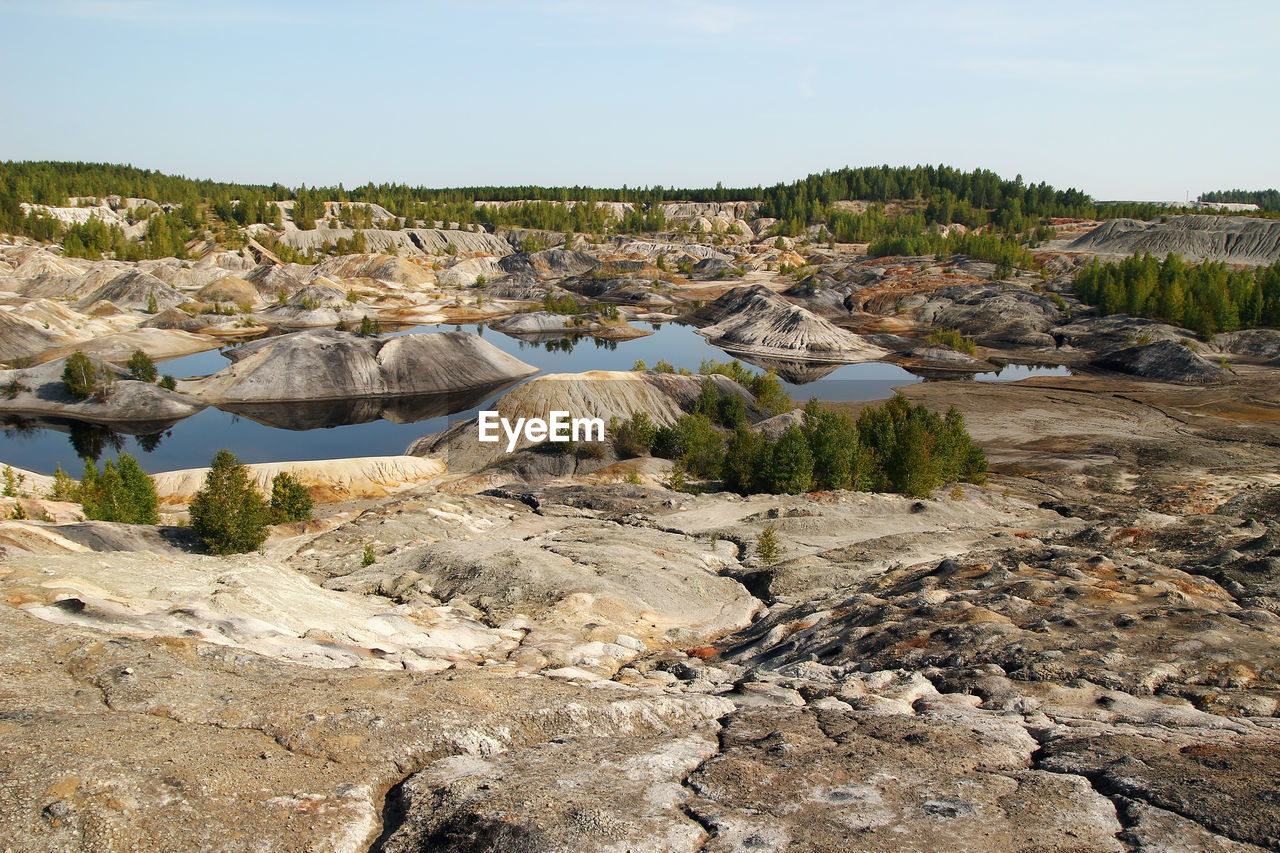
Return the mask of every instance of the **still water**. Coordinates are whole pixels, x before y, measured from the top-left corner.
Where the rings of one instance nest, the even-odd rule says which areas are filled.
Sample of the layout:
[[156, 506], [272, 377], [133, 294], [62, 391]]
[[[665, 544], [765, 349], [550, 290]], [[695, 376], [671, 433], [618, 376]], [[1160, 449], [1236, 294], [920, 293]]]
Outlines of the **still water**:
[[[132, 436], [82, 424], [50, 423], [21, 429], [7, 423], [0, 439], [0, 462], [48, 474], [58, 465], [76, 477], [83, 466], [80, 453], [97, 451], [105, 459], [123, 452], [134, 454], [149, 472], [205, 466], [220, 447], [229, 449], [245, 462], [284, 461], [401, 454], [417, 438], [446, 429], [450, 423], [492, 406], [494, 397], [459, 412], [407, 424], [378, 419], [367, 423], [302, 430], [278, 429], [220, 409], [208, 408], [157, 435]], [[631, 369], [638, 359], [651, 367], [662, 359], [696, 373], [703, 360], [727, 361], [730, 357], [695, 333], [693, 327], [670, 323], [652, 327], [655, 334], [629, 341], [609, 342], [587, 337], [552, 339], [541, 343], [517, 339], [476, 324], [418, 326], [391, 334], [461, 330], [480, 334], [488, 342], [546, 373]], [[893, 388], [925, 380], [895, 365], [880, 363], [842, 365], [822, 377], [781, 373], [788, 392], [800, 403], [812, 397], [833, 401], [871, 400], [891, 396]], [[159, 363], [160, 372], [183, 378], [206, 375], [223, 369], [230, 363], [217, 349]], [[1067, 375], [1067, 368], [1011, 365], [998, 373], [977, 374], [976, 381], [1012, 381], [1035, 375]]]

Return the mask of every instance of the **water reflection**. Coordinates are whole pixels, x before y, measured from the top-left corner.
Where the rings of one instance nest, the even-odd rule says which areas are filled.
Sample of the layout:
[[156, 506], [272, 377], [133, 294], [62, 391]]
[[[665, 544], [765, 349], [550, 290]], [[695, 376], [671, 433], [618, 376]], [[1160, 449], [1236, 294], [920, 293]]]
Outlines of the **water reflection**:
[[432, 394], [289, 402], [285, 403], [245, 403], [223, 404], [221, 408], [232, 415], [234, 423], [241, 416], [265, 426], [295, 431], [304, 431], [362, 424], [383, 420], [398, 424], [412, 424], [471, 409], [522, 381], [517, 379], [462, 391]]
[[4, 435], [18, 444], [40, 443], [42, 439], [52, 435], [65, 434], [76, 457], [96, 462], [106, 453], [117, 454], [124, 451], [130, 437], [143, 453], [152, 453], [159, 448], [163, 440], [171, 436], [174, 422], [167, 422], [159, 430], [154, 423], [141, 425], [147, 432], [135, 431], [136, 427], [115, 427], [97, 423], [54, 417], [27, 417], [12, 415], [3, 418]]
[[[95, 461], [123, 451], [146, 457], [143, 466], [152, 471], [204, 466], [219, 447], [228, 447], [245, 462], [316, 459], [402, 454], [414, 440], [449, 427], [448, 415], [491, 403], [510, 384], [465, 395], [341, 400], [209, 408], [181, 422], [104, 426], [65, 420], [10, 416], [3, 420], [0, 459], [49, 474], [58, 463], [67, 471], [79, 466], [76, 456], [87, 455]], [[735, 356], [707, 343], [692, 327], [675, 321], [653, 325], [653, 335], [622, 342], [577, 334], [551, 333], [530, 339], [501, 334], [488, 335], [487, 342], [547, 373], [573, 373], [591, 370], [632, 370], [638, 359], [652, 365], [663, 359], [677, 368], [696, 372], [703, 361], [726, 361]], [[889, 361], [854, 364], [810, 363], [752, 358], [751, 372], [773, 368], [785, 384], [785, 390], [798, 402], [813, 396], [830, 401], [874, 400], [890, 396], [895, 388], [924, 380]], [[161, 372], [183, 377], [210, 374], [229, 366], [234, 347], [226, 347], [160, 363]], [[1066, 368], [1009, 364], [989, 373], [960, 377], [968, 380], [1004, 382], [1035, 376], [1068, 374]], [[484, 324], [444, 324], [401, 328], [389, 335], [451, 331], [458, 329], [483, 334]], [[578, 346], [590, 337], [595, 346]]]

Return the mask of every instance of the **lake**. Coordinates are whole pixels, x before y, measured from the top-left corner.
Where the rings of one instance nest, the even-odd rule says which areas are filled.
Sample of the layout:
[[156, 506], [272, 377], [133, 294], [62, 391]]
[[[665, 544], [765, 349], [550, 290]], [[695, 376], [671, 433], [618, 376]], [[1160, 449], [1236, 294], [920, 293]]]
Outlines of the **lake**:
[[[149, 472], [207, 466], [217, 449], [228, 448], [244, 462], [286, 461], [401, 454], [416, 439], [441, 430], [481, 409], [492, 407], [493, 398], [454, 414], [433, 417], [413, 423], [394, 423], [386, 420], [305, 430], [279, 429], [211, 407], [159, 434], [143, 437], [124, 435], [91, 425], [63, 422], [16, 430], [9, 423], [0, 438], [0, 461], [30, 470], [50, 474], [58, 464], [74, 477], [83, 469], [80, 452], [97, 450], [105, 459], [123, 452], [134, 454]], [[655, 327], [654, 335], [617, 343], [587, 337], [554, 339], [537, 343], [514, 338], [477, 324], [416, 326], [389, 334], [459, 330], [475, 332], [494, 345], [546, 373], [577, 372], [589, 370], [630, 370], [638, 359], [651, 367], [661, 360], [696, 372], [703, 360], [727, 361], [731, 356], [710, 345], [689, 326], [669, 322]], [[895, 365], [875, 362], [837, 366], [831, 373], [803, 384], [783, 380], [788, 392], [800, 403], [812, 397], [833, 401], [858, 401], [890, 397], [893, 388], [926, 380]], [[161, 373], [183, 378], [215, 373], [230, 363], [217, 349], [158, 363]], [[1009, 365], [999, 372], [956, 381], [1013, 381], [1035, 375], [1068, 375], [1067, 368]]]

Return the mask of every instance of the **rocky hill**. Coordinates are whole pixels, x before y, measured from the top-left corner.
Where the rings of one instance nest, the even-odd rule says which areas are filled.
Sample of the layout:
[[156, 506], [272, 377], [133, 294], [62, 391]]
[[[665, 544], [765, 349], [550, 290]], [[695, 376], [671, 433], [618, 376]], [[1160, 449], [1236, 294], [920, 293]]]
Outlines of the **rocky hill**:
[[390, 338], [362, 337], [343, 332], [302, 332], [251, 342], [229, 352], [235, 363], [214, 375], [183, 383], [182, 389], [208, 401], [222, 403], [270, 403], [286, 401], [313, 401], [382, 396], [440, 394], [500, 386], [538, 371], [472, 334], [459, 332], [410, 335]]
[[1070, 250], [1112, 255], [1152, 254], [1161, 258], [1171, 252], [1189, 259], [1205, 259], [1252, 265], [1270, 264], [1280, 260], [1280, 220], [1246, 217], [1191, 214], [1148, 222], [1125, 219], [1110, 220], [1069, 244]]
[[887, 351], [858, 335], [844, 330], [802, 307], [788, 302], [762, 285], [734, 289], [702, 310], [698, 316], [709, 323], [697, 331], [711, 342], [731, 353], [790, 359], [799, 361], [840, 362], [871, 361], [886, 355]]

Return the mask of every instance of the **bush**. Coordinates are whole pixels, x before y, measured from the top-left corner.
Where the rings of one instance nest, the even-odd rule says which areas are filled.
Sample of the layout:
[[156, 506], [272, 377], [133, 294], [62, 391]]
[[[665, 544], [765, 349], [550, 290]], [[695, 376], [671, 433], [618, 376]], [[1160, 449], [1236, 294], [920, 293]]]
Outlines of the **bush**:
[[0, 385], [0, 392], [6, 399], [13, 400], [21, 393], [31, 391], [30, 387], [16, 379]]
[[654, 444], [658, 429], [646, 412], [634, 412], [632, 417], [623, 423], [613, 425], [613, 439], [615, 450], [620, 458], [631, 458], [649, 453]]
[[955, 329], [939, 329], [931, 332], [926, 339], [926, 343], [932, 346], [944, 346], [971, 356], [976, 356], [976, 347], [974, 339]]
[[79, 486], [58, 464], [53, 475], [53, 482], [45, 497], [49, 500], [65, 502], [81, 502], [81, 491]]
[[200, 536], [211, 553], [221, 555], [246, 552], [256, 550], [266, 538], [269, 515], [268, 506], [249, 480], [248, 469], [228, 450], [223, 449], [217, 453], [200, 491], [195, 495], [190, 508], [191, 527]]
[[[86, 519], [135, 524], [158, 524], [158, 499], [154, 483], [131, 454], [121, 454], [116, 462], [106, 461], [101, 472], [91, 463], [87, 462], [79, 490], [79, 496]], [[55, 473], [55, 489], [59, 487]]]
[[135, 379], [142, 382], [151, 383], [156, 381], [158, 373], [155, 362], [147, 353], [140, 349], [136, 349], [132, 354], [126, 366]]
[[376, 556], [371, 545], [365, 545], [363, 550], [361, 563], [362, 567], [366, 567], [372, 565], [376, 562]]
[[75, 398], [81, 400], [87, 399], [94, 394], [98, 386], [98, 370], [88, 356], [80, 350], [76, 350], [68, 358], [63, 370], [62, 379], [68, 393]]
[[306, 489], [297, 479], [287, 472], [280, 472], [272, 479], [272, 494], [269, 507], [272, 523], [300, 521], [311, 518], [314, 504]]
[[3, 496], [16, 498], [24, 496], [22, 488], [25, 481], [25, 475], [19, 474], [9, 465], [5, 465], [3, 471]]
[[172, 391], [176, 391], [176, 379], [171, 375], [166, 374], [158, 382], [159, 386], [167, 390]]

